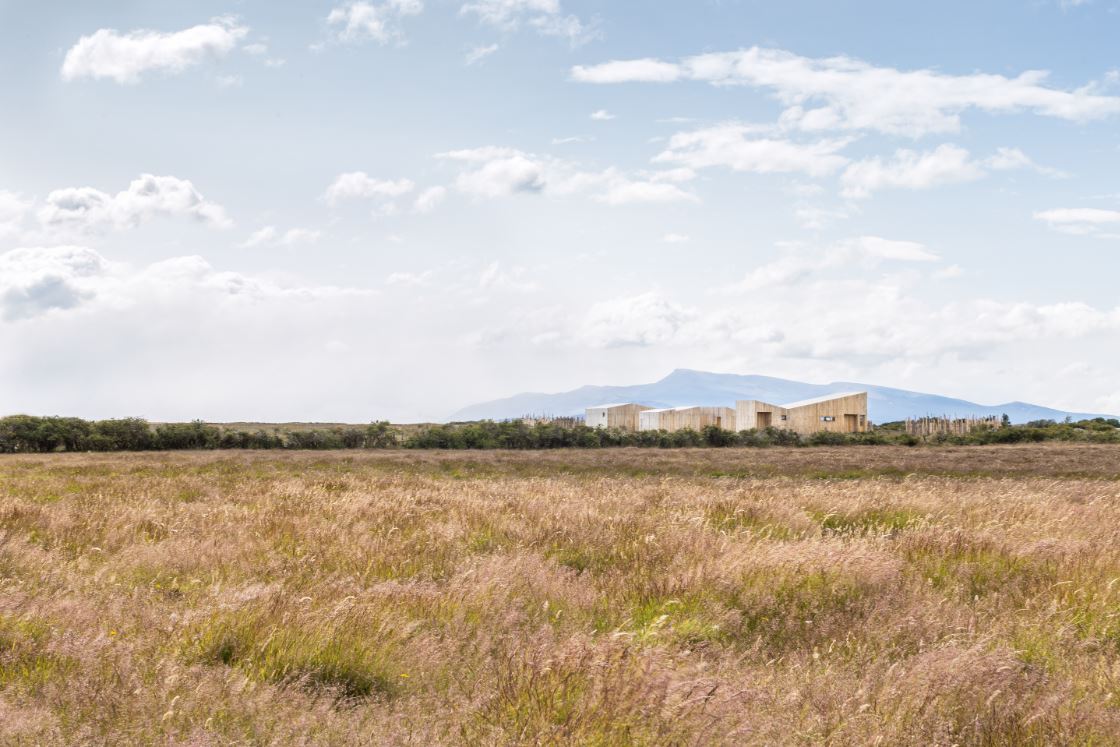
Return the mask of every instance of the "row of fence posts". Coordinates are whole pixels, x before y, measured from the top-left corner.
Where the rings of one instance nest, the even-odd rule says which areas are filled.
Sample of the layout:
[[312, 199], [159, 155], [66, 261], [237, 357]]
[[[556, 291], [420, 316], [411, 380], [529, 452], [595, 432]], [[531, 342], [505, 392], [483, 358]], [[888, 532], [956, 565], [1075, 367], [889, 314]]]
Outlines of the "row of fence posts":
[[1001, 417], [992, 416], [957, 418], [941, 417], [926, 417], [913, 419], [909, 418], [905, 421], [906, 432], [910, 435], [917, 436], [954, 435], [966, 435], [976, 430], [998, 428], [1002, 426]]
[[535, 415], [529, 414], [517, 419], [522, 423], [526, 425], [533, 426], [540, 424], [552, 424], [566, 428], [574, 428], [575, 426], [584, 424], [585, 420], [582, 416], [564, 416], [556, 417], [545, 415]]

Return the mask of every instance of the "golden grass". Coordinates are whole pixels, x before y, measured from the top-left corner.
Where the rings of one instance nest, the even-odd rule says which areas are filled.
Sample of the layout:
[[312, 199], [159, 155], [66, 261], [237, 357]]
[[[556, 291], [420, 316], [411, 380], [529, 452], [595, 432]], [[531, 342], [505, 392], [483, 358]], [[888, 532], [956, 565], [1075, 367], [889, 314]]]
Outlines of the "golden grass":
[[0, 744], [769, 744], [1100, 745], [1120, 744], [1120, 448], [1046, 445], [949, 449], [872, 448], [511, 453], [353, 452], [7, 456], [0, 459]]

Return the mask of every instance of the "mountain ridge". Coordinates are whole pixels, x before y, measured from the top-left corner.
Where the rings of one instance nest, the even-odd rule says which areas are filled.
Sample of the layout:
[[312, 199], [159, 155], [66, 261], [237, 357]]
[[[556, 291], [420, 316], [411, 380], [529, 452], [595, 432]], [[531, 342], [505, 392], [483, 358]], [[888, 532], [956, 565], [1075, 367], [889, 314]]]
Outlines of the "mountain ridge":
[[1109, 415], [1068, 411], [1017, 401], [993, 405], [985, 405], [947, 396], [845, 381], [816, 384], [755, 374], [725, 374], [686, 369], [676, 369], [662, 379], [647, 384], [627, 385], [585, 385], [569, 391], [556, 393], [528, 392], [463, 407], [449, 418], [454, 421], [515, 419], [529, 414], [556, 416], [582, 415], [586, 407], [622, 402], [634, 402], [655, 407], [674, 407], [690, 405], [733, 405], [736, 399], [756, 399], [777, 404], [848, 391], [867, 391], [869, 400], [869, 420], [879, 423], [929, 415], [959, 417], [1007, 414], [1014, 424], [1045, 419], [1061, 420], [1068, 417], [1075, 420], [1096, 417], [1115, 417]]

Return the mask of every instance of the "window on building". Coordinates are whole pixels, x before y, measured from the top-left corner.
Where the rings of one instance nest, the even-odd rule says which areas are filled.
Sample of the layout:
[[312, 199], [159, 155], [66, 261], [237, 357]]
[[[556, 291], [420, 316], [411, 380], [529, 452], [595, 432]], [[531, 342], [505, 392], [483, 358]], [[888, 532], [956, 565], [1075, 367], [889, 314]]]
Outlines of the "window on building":
[[821, 416], [820, 419], [823, 422], [833, 422], [835, 421], [835, 417], [833, 416]]
[[788, 415], [781, 415], [780, 418], [781, 421], [788, 421]]

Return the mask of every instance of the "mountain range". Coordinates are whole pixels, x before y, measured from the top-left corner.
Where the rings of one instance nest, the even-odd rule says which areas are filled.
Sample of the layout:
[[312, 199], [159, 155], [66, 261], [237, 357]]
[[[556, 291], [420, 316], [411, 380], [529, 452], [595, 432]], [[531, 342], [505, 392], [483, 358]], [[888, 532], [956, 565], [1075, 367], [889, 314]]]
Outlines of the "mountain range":
[[756, 399], [776, 405], [838, 392], [867, 391], [869, 396], [869, 420], [881, 423], [928, 415], [935, 416], [962, 417], [1006, 414], [1014, 424], [1044, 419], [1061, 420], [1067, 417], [1076, 420], [1100, 416], [1096, 414], [1069, 412], [1018, 401], [992, 405], [984, 405], [950, 397], [853, 382], [835, 382], [827, 384], [813, 384], [765, 376], [712, 373], [685, 369], [678, 369], [654, 383], [623, 386], [586, 386], [564, 393], [526, 393], [465, 407], [451, 416], [451, 421], [501, 420], [533, 415], [564, 416], [582, 415], [588, 406], [629, 402], [658, 407], [733, 405], [737, 399]]

